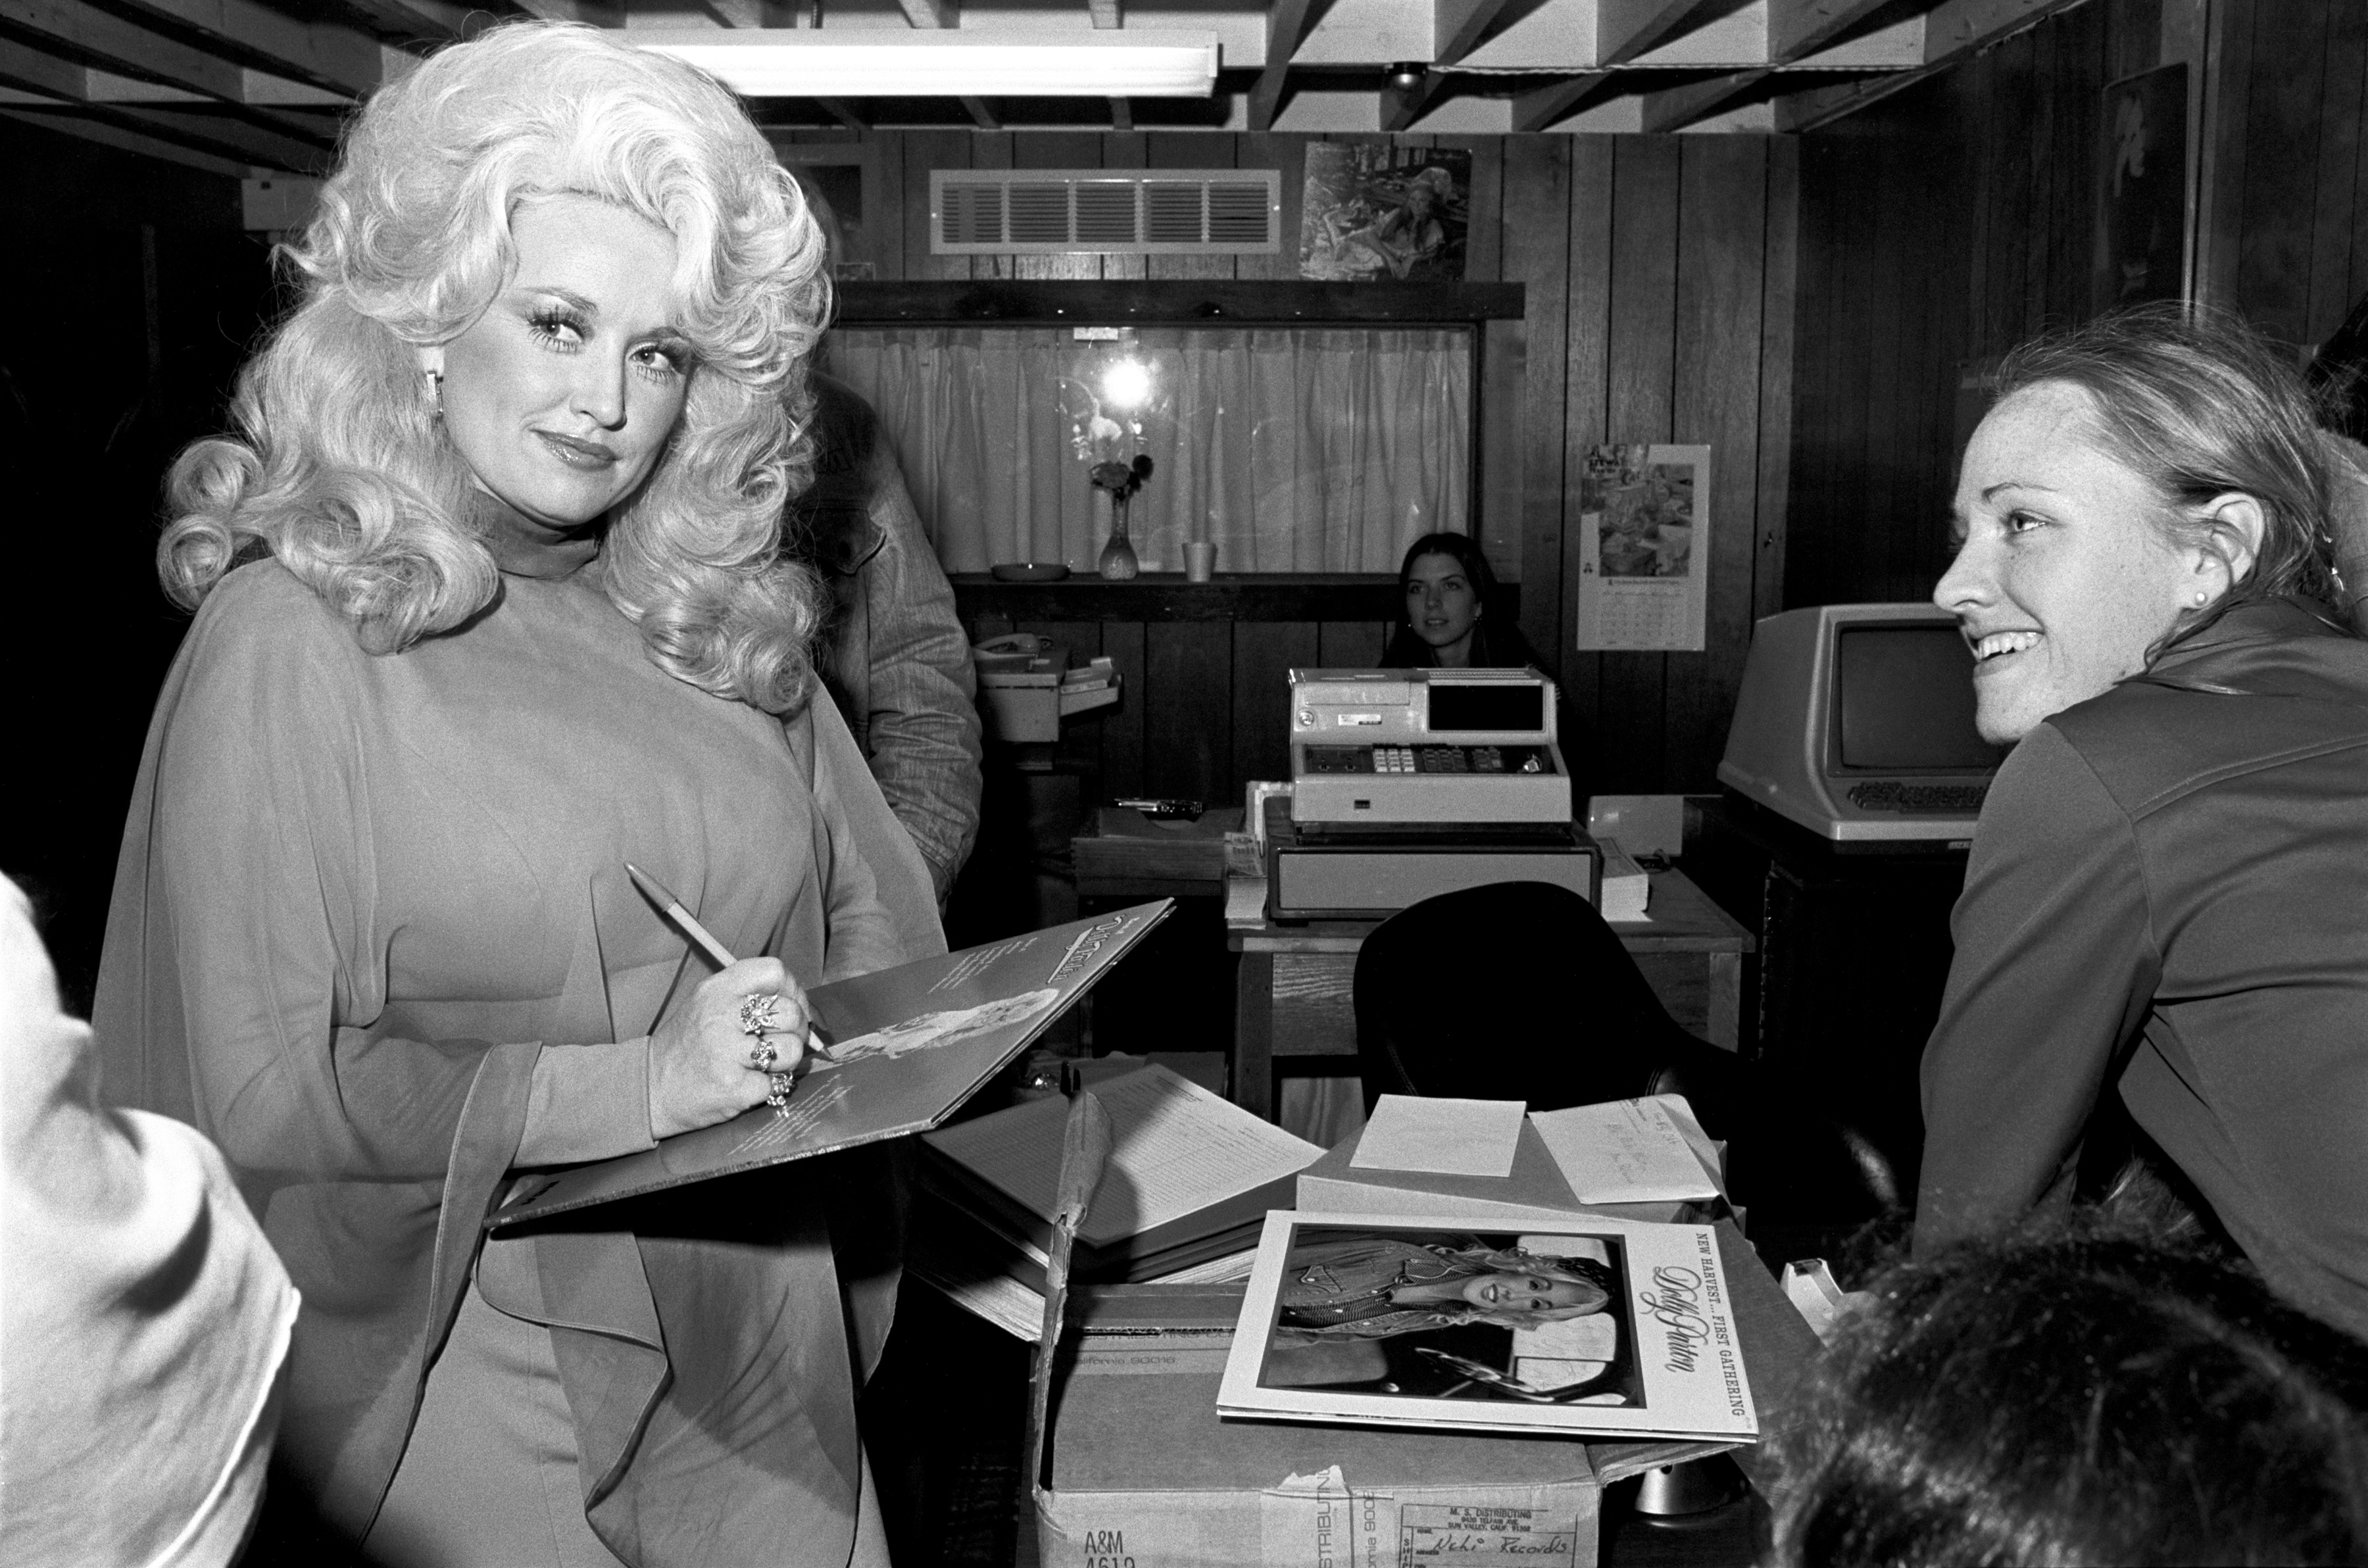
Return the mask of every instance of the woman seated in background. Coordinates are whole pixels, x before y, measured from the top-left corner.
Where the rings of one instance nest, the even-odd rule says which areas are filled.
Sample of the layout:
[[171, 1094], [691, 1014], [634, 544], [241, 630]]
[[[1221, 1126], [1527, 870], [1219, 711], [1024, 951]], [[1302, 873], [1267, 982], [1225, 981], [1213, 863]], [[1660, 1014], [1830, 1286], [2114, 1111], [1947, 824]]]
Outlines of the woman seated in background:
[[[834, 1259], [831, 1173], [814, 1161], [525, 1239], [483, 1239], [485, 1217], [539, 1167], [622, 1154], [785, 1095], [805, 1040], [803, 986], [942, 950], [928, 877], [807, 663], [823, 601], [808, 572], [776, 559], [804, 362], [827, 306], [819, 236], [762, 135], [712, 78], [590, 28], [520, 23], [447, 49], [377, 92], [359, 115], [293, 261], [302, 299], [242, 376], [234, 408], [244, 438], [199, 442], [176, 464], [160, 562], [167, 589], [197, 611], [151, 725], [120, 866], [96, 1008], [110, 1093], [193, 1121], [219, 1142], [301, 1292], [267, 1534], [276, 1562], [330, 1560], [284, 1518], [293, 1506], [379, 1564], [478, 1565], [885, 1561], [856, 1439], [850, 1361], [876, 1354], [889, 1299], [857, 1293]], [[625, 878], [628, 858], [656, 872], [742, 960], [711, 975]]]
[[2059, 1568], [2149, 1563], [2368, 1562], [2368, 1349], [2278, 1300], [2255, 1278], [2219, 1260], [2086, 1221], [1972, 1242], [1879, 1277], [1846, 1314], [1776, 1445], [1772, 1568], [1941, 1568], [1971, 1563]]
[[[1399, 582], [1406, 619], [1383, 653], [1383, 668], [1534, 667], [1554, 674], [1500, 605], [1496, 577], [1476, 540], [1462, 534], [1440, 532], [1417, 538], [1402, 560]], [[1596, 781], [1594, 738], [1558, 686], [1555, 704], [1557, 740], [1572, 776], [1574, 805], [1581, 819]]]
[[1402, 561], [1399, 582], [1406, 619], [1382, 657], [1384, 667], [1513, 667], [1541, 664], [1538, 656], [1509, 616], [1491, 612], [1498, 597], [1494, 574], [1477, 542], [1463, 534], [1440, 532], [1416, 539]]
[[2021, 347], [2001, 366], [1998, 399], [1966, 449], [1954, 511], [1960, 550], [1933, 598], [1957, 616], [1975, 654], [1977, 727], [2011, 752], [1988, 792], [1952, 926], [1956, 954], [1922, 1070], [1927, 1133], [1915, 1233], [1918, 1255], [2059, 1200], [2119, 1161], [2090, 1128], [2107, 1093], [2279, 1293], [2358, 1335], [2368, 1335], [2368, 648], [2341, 622], [2328, 535], [2330, 481], [2308, 397], [2283, 357], [2242, 328], [2150, 308]]

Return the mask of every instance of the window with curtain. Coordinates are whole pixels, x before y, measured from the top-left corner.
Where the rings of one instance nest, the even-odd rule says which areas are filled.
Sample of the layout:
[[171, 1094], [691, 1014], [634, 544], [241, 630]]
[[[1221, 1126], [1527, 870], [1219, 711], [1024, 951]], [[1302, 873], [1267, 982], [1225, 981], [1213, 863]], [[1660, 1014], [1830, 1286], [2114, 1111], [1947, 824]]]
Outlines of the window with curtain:
[[1129, 531], [1144, 570], [1181, 570], [1186, 540], [1213, 540], [1219, 572], [1395, 572], [1406, 545], [1426, 531], [1469, 531], [1472, 339], [1464, 328], [1127, 328], [1117, 341], [1080, 341], [1071, 327], [846, 326], [829, 334], [826, 367], [873, 403], [894, 446], [917, 508], [948, 571], [969, 572], [1008, 562], [1059, 562], [1091, 572], [1110, 529], [1110, 499], [1088, 480], [1094, 463], [1150, 455], [1156, 471], [1129, 501]]

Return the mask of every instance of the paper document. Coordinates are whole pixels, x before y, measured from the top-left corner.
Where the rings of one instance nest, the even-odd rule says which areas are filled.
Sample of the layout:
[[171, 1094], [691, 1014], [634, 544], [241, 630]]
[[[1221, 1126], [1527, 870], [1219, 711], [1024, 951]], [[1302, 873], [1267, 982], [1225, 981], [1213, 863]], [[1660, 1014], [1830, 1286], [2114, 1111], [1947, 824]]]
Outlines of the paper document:
[[1366, 1125], [1350, 1165], [1354, 1168], [1411, 1171], [1460, 1176], [1504, 1177], [1511, 1174], [1525, 1104], [1520, 1101], [1429, 1097], [1383, 1094]]
[[[1111, 1157], [1080, 1235], [1091, 1245], [1104, 1245], [1190, 1215], [1224, 1199], [1296, 1173], [1322, 1154], [1321, 1149], [1242, 1109], [1164, 1067], [1154, 1064], [1093, 1084], [1115, 1131]], [[930, 1133], [930, 1142], [1048, 1221], [1053, 1218], [1065, 1101], [1045, 1100]]]
[[1608, 1204], [1715, 1198], [1720, 1190], [1668, 1101], [1678, 1096], [1656, 1096], [1537, 1113], [1531, 1117], [1579, 1203]]

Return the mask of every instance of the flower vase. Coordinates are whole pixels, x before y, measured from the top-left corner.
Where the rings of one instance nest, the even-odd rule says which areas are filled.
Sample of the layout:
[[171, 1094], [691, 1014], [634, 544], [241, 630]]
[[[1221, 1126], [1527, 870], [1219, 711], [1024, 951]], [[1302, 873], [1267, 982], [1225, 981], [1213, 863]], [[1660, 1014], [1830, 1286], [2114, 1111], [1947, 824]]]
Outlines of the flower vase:
[[1129, 497], [1113, 494], [1111, 500], [1111, 527], [1109, 539], [1099, 558], [1099, 574], [1103, 580], [1117, 581], [1132, 580], [1139, 574], [1139, 562], [1128, 533]]

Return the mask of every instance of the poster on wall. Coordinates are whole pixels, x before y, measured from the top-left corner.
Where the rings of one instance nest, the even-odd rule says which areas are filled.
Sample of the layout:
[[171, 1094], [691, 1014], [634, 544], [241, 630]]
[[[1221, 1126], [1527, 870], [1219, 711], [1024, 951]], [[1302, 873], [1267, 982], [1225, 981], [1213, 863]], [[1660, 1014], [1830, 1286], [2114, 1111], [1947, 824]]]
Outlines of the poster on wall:
[[2187, 66], [2179, 62], [2116, 81], [2104, 87], [2100, 125], [2100, 182], [2094, 302], [2100, 310], [2183, 297], [2186, 199]]
[[1303, 278], [1336, 281], [1372, 280], [1460, 281], [1463, 276], [1471, 184], [1470, 151], [1338, 142], [1313, 142], [1306, 148], [1300, 270]]
[[1581, 481], [1581, 562], [1577, 598], [1576, 647], [1582, 651], [1702, 651], [1706, 645], [1710, 448], [1705, 445], [1653, 445], [1634, 443], [1598, 446], [1587, 457]]

